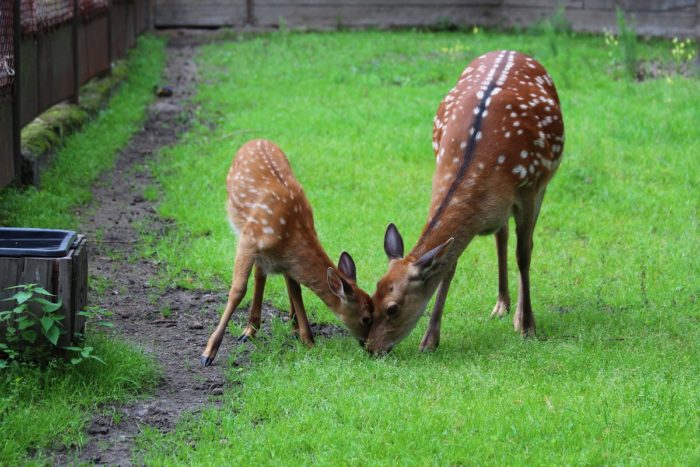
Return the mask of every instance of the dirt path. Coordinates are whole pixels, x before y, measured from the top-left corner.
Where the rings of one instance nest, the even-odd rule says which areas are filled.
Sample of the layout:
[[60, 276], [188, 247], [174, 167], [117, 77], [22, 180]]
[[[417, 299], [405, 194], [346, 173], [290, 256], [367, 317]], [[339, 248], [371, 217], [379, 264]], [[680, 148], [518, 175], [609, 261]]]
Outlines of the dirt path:
[[[200, 37], [183, 36], [171, 38], [167, 51], [167, 63], [163, 81], [175, 88], [174, 96], [167, 98], [159, 98], [151, 105], [147, 122], [118, 157], [113, 171], [104, 175], [93, 190], [94, 200], [86, 215], [81, 230], [90, 238], [89, 273], [106, 291], [102, 293], [90, 292], [90, 303], [114, 312], [112, 319], [116, 333], [126, 340], [137, 344], [155, 356], [165, 373], [152, 398], [112, 409], [120, 413], [120, 423], [115, 425], [112, 417], [96, 416], [88, 430], [89, 442], [79, 451], [59, 453], [55, 459], [58, 464], [89, 463], [129, 465], [134, 441], [145, 424], [163, 431], [172, 430], [183, 412], [199, 412], [205, 405], [214, 403], [226, 384], [221, 362], [226, 362], [226, 354], [221, 355], [219, 365], [203, 370], [196, 363], [210, 331], [218, 320], [217, 310], [226, 300], [225, 290], [214, 292], [167, 289], [163, 292], [150, 285], [162, 266], [150, 260], [138, 259], [136, 225], [145, 225], [158, 232], [167, 226], [155, 216], [154, 203], [144, 200], [143, 189], [152, 183], [153, 178], [143, 164], [161, 148], [174, 144], [181, 133], [187, 130], [189, 100], [195, 90], [198, 77], [193, 58]], [[161, 311], [167, 308], [172, 313], [165, 319]]]

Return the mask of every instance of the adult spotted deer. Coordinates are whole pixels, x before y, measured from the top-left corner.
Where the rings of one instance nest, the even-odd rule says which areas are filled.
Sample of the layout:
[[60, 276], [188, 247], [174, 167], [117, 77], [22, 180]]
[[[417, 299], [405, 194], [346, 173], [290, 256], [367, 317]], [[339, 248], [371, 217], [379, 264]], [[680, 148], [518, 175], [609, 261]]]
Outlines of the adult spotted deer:
[[433, 144], [437, 164], [433, 179], [431, 203], [427, 222], [414, 248], [404, 257], [403, 239], [392, 223], [385, 232], [384, 249], [389, 258], [388, 270], [378, 283], [374, 297], [373, 321], [366, 345], [369, 352], [388, 351], [414, 328], [434, 292], [438, 290], [428, 329], [420, 345], [421, 350], [435, 349], [439, 343], [443, 308], [459, 257], [476, 235], [495, 234], [498, 260], [498, 299], [492, 315], [501, 317], [509, 311], [510, 303], [507, 276], [508, 221], [512, 214], [515, 219], [517, 242], [516, 254], [520, 273], [520, 288], [514, 326], [524, 337], [535, 333], [535, 321], [531, 307], [529, 270], [533, 241], [533, 233], [547, 185], [561, 161], [564, 138], [564, 130], [557, 93], [551, 78], [537, 61], [518, 52], [496, 51], [481, 56], [467, 66], [456, 85], [441, 103], [434, 121]]
[[302, 342], [311, 346], [314, 341], [302, 300], [300, 284], [307, 286], [337, 315], [354, 336], [362, 342], [366, 338], [371, 320], [371, 298], [356, 285], [356, 270], [354, 262], [348, 253], [342, 252], [337, 269], [332, 263], [319, 242], [314, 226], [312, 210], [302, 188], [294, 176], [290, 164], [281, 149], [270, 141], [254, 140], [243, 145], [235, 156], [227, 177], [227, 207], [230, 221], [239, 237], [235, 259], [232, 283], [224, 313], [217, 327], [210, 337], [201, 359], [202, 365], [207, 366], [211, 364], [218, 350], [232, 314], [244, 296], [251, 271], [255, 266], [253, 299], [250, 309], [247, 327], [239, 340], [254, 336], [260, 326], [262, 300], [267, 274], [280, 273], [284, 275], [290, 302], [290, 312]]

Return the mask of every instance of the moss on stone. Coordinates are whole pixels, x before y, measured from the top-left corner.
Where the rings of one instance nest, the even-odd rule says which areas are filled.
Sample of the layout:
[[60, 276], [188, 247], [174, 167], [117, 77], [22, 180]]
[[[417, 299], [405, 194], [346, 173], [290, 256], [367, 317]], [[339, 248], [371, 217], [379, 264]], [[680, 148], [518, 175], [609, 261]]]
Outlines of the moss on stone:
[[67, 135], [78, 130], [89, 118], [97, 114], [104, 106], [111, 95], [123, 80], [127, 77], [128, 71], [126, 60], [120, 60], [112, 68], [108, 75], [93, 79], [80, 88], [79, 105], [64, 103], [57, 104], [43, 113], [22, 129], [22, 153], [25, 160], [31, 164], [38, 159], [46, 156], [55, 151]]

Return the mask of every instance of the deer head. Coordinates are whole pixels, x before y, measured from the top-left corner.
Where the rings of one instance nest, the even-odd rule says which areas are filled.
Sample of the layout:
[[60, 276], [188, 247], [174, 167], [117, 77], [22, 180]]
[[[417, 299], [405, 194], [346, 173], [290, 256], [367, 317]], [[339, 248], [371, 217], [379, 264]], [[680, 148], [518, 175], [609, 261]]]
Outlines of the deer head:
[[337, 272], [333, 267], [327, 267], [327, 281], [329, 289], [340, 300], [332, 308], [334, 312], [341, 320], [353, 336], [363, 344], [366, 340], [372, 319], [372, 301], [369, 295], [356, 285], [356, 267], [353, 259], [347, 252], [343, 252], [339, 259]]
[[441, 278], [446, 265], [452, 258], [451, 252], [454, 239], [451, 238], [416, 258], [411, 255], [404, 257], [403, 239], [394, 224], [390, 224], [385, 232], [384, 249], [389, 260], [388, 271], [379, 281], [372, 299], [374, 308], [371, 328], [366, 343], [366, 349], [372, 353], [389, 351], [412, 331], [425, 309]]

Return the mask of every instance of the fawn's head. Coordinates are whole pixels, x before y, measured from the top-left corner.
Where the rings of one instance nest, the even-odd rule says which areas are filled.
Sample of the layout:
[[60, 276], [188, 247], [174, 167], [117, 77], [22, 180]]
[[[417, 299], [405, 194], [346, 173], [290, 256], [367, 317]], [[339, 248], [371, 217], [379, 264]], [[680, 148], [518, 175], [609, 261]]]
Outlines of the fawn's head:
[[339, 298], [339, 302], [333, 310], [354, 337], [360, 341], [361, 345], [365, 343], [369, 330], [372, 318], [372, 301], [369, 295], [356, 285], [356, 268], [353, 259], [347, 252], [343, 252], [340, 257], [337, 271], [329, 266], [327, 270], [327, 279], [329, 290]]
[[403, 240], [393, 223], [387, 227], [384, 242], [384, 248], [389, 260], [388, 272], [377, 282], [377, 288], [372, 298], [374, 308], [371, 327], [366, 344], [367, 350], [372, 353], [388, 352], [411, 332], [416, 325], [440, 280], [440, 271], [453, 242], [452, 238], [422, 255], [418, 260], [410, 256], [403, 257], [404, 251]]

